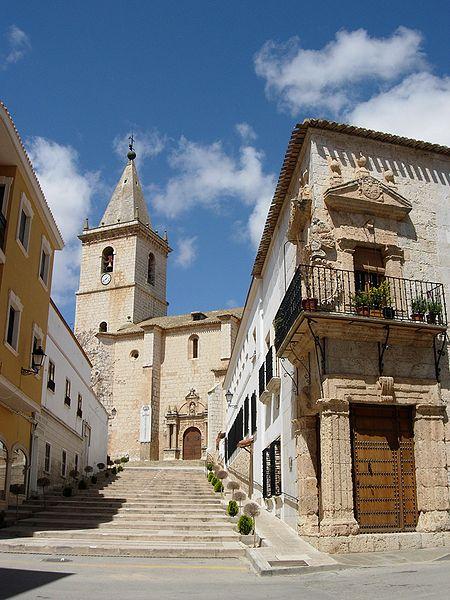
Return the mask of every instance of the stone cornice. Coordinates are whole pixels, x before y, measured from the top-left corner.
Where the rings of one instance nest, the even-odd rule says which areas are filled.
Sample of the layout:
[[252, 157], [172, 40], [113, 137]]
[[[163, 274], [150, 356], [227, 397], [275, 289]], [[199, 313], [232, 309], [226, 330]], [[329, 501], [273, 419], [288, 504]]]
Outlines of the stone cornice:
[[167, 242], [151, 229], [143, 224], [138, 220], [134, 220], [126, 223], [119, 223], [112, 225], [107, 225], [85, 230], [78, 237], [83, 244], [88, 243], [110, 240], [132, 235], [136, 235], [146, 239], [151, 239], [153, 243], [161, 249], [167, 254], [172, 251]]

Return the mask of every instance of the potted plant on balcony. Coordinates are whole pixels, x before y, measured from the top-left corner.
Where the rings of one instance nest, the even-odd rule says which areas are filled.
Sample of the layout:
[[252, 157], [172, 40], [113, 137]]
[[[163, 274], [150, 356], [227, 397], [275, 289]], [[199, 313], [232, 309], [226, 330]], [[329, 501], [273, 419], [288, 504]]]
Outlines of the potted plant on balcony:
[[392, 299], [391, 294], [390, 285], [389, 281], [385, 280], [378, 286], [381, 298], [382, 310], [383, 317], [386, 319], [395, 319], [395, 311], [392, 305]]
[[369, 294], [364, 291], [358, 291], [352, 298], [353, 305], [355, 306], [356, 312], [357, 314], [368, 317], [370, 314], [370, 301]]
[[427, 300], [421, 296], [413, 299], [411, 303], [412, 313], [411, 317], [413, 321], [424, 321], [424, 317], [427, 310]]
[[428, 313], [426, 317], [427, 323], [432, 324], [436, 324], [441, 321], [442, 309], [442, 305], [440, 302], [433, 300], [428, 300], [427, 305], [427, 309]]
[[314, 297], [313, 291], [311, 285], [311, 277], [313, 266], [306, 266], [301, 269], [301, 274], [306, 290], [306, 298], [303, 298], [301, 302], [304, 311], [317, 311], [318, 305], [318, 301], [317, 297]]
[[382, 314], [383, 298], [383, 294], [379, 287], [371, 287], [368, 292], [369, 299], [370, 317], [381, 318]]

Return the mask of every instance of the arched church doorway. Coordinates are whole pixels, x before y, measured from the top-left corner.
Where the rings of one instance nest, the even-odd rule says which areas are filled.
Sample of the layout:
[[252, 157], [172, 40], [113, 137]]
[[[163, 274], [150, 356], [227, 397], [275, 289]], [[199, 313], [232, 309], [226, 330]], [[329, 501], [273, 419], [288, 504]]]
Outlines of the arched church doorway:
[[189, 427], [185, 432], [183, 438], [183, 460], [197, 460], [201, 458], [201, 433], [198, 428], [194, 427]]

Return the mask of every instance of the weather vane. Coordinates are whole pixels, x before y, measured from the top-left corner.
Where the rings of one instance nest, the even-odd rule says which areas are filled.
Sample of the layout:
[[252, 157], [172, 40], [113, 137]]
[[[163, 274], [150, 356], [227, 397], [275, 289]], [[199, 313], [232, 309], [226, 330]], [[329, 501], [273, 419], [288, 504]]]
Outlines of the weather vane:
[[136, 158], [136, 154], [133, 147], [134, 143], [134, 140], [133, 133], [129, 136], [128, 141], [129, 139], [129, 151], [127, 155], [128, 159], [131, 161], [135, 159]]
[[133, 133], [131, 133], [131, 134], [128, 139], [129, 139], [129, 147], [130, 151], [133, 151], [133, 147], [134, 141]]

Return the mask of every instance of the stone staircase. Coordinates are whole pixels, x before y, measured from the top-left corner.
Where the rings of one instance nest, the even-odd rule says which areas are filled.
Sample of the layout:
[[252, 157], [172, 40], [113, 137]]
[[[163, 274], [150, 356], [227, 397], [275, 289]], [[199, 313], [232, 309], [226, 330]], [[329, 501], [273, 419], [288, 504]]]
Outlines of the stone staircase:
[[47, 497], [45, 511], [40, 500], [30, 500], [21, 507], [18, 524], [0, 531], [0, 552], [18, 552], [73, 555], [162, 557], [198, 558], [205, 557], [215, 558], [243, 556], [245, 551], [232, 522], [226, 515], [219, 498], [205, 478], [204, 470], [195, 465], [185, 467], [183, 463], [175, 467], [127, 467], [112, 482], [102, 478], [101, 484], [79, 492], [71, 498], [53, 495]]

